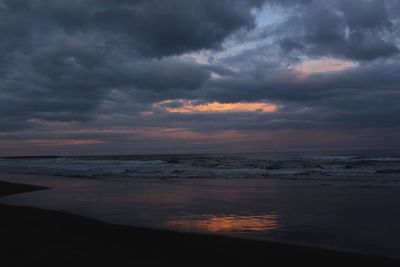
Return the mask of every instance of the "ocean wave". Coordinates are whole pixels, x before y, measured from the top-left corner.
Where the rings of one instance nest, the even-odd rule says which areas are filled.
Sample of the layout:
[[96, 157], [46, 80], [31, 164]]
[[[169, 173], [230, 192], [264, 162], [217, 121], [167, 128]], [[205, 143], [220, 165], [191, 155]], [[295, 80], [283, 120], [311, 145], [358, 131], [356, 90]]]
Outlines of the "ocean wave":
[[241, 179], [259, 178], [266, 179], [282, 179], [291, 178], [300, 179], [319, 178], [327, 180], [336, 178], [365, 177], [371, 180], [376, 177], [393, 179], [400, 176], [400, 157], [393, 155], [361, 155], [357, 154], [337, 155], [281, 154], [243, 154], [221, 155], [191, 155], [107, 156], [73, 157], [40, 157], [6, 158], [0, 159], [0, 169], [4, 171], [23, 173], [30, 173], [94, 178], [104, 176], [121, 176], [133, 178], [180, 179], [205, 178], [212, 179], [224, 178]]

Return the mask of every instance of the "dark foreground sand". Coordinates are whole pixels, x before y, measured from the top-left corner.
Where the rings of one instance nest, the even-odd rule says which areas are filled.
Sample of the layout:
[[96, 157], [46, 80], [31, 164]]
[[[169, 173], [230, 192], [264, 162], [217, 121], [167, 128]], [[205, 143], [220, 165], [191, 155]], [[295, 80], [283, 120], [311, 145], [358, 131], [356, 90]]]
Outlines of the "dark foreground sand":
[[[400, 266], [400, 262], [394, 260], [340, 252], [260, 241], [205, 235], [177, 233], [168, 231], [144, 229], [108, 224], [65, 213], [49, 211], [34, 208], [0, 205], [0, 266], [110, 266], [264, 266], [295, 266], [302, 264], [309, 266]], [[13, 184], [0, 182], [0, 196], [45, 189], [33, 186]]]

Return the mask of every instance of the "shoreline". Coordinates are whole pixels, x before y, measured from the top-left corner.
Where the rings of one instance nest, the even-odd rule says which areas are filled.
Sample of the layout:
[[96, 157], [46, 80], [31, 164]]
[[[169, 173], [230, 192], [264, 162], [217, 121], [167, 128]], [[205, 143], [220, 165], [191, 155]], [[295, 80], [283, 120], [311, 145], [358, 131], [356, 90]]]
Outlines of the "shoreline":
[[[226, 265], [247, 266], [280, 266], [284, 264], [306, 264], [310, 266], [339, 266], [345, 264], [351, 264], [363, 266], [399, 266], [400, 260], [344, 252], [263, 241], [211, 235], [175, 232], [164, 230], [145, 229], [128, 226], [109, 224], [75, 215], [59, 212], [27, 207], [11, 206], [0, 204], [0, 211], [2, 215], [0, 231], [1, 237], [0, 241], [1, 261], [9, 266], [128, 266], [136, 265], [145, 266], [162, 266], [170, 264], [177, 266], [222, 266]], [[43, 187], [0, 182], [0, 197], [7, 195], [47, 189]]]

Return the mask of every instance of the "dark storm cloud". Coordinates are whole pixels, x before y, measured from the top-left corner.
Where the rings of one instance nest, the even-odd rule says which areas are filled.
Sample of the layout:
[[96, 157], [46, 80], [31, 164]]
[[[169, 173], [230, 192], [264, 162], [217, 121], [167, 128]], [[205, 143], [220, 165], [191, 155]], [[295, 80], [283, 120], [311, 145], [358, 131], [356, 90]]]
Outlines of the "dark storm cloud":
[[[379, 129], [380, 134], [392, 132], [400, 127], [399, 112], [400, 93], [398, 86], [400, 82], [399, 46], [400, 38], [400, 5], [398, 1], [361, 0], [357, 1], [329, 0], [107, 0], [0, 0], [0, 134], [0, 140], [13, 140], [13, 136], [19, 136], [19, 141], [28, 138], [66, 139], [75, 138], [107, 140], [111, 143], [122, 139], [128, 141], [142, 136], [128, 131], [134, 129], [181, 129], [205, 134], [232, 130], [243, 132], [289, 131], [306, 130], [346, 131], [351, 132]], [[219, 102], [224, 103], [265, 101], [279, 106], [278, 112], [190, 113], [181, 114], [167, 112], [164, 107], [174, 102], [160, 106], [159, 102], [178, 99], [192, 100], [196, 103]], [[334, 58], [352, 62], [353, 66], [339, 71], [322, 73], [300, 73], [296, 68], [300, 63], [323, 58]], [[258, 26], [254, 16], [263, 5], [282, 11], [282, 19], [268, 21], [267, 26]]]
[[149, 0], [147, 1], [103, 1], [98, 10], [94, 15], [94, 22], [96, 26], [113, 32], [124, 33], [131, 42], [132, 46], [145, 55], [154, 56], [161, 56], [178, 54], [203, 49], [218, 48], [223, 40], [234, 32], [242, 28], [254, 28], [254, 18], [250, 10], [256, 7], [261, 7], [263, 0], [239, 0], [235, 1], [227, 0], [194, 0], [190, 1], [176, 0], [163, 1], [159, 0]]
[[338, 0], [333, 1], [313, 1], [298, 8], [294, 12], [294, 14], [283, 27], [288, 29], [286, 36], [281, 39], [281, 46], [287, 53], [296, 50], [303, 51], [310, 55], [319, 56], [327, 55], [344, 57], [349, 59], [369, 61], [379, 58], [385, 58], [399, 54], [399, 48], [393, 40], [393, 32], [396, 27], [391, 20], [393, 19], [389, 13], [388, 9], [391, 1], [371, 0], [350, 1]]
[[[2, 79], [0, 87], [2, 94], [0, 106], [3, 115], [1, 127], [4, 131], [10, 124], [4, 120], [27, 121], [33, 118], [52, 120], [88, 120], [91, 112], [109, 98], [114, 90], [129, 90], [137, 94], [139, 99], [157, 99], [157, 91], [161, 96], [166, 90], [178, 95], [180, 90], [184, 91], [198, 89], [209, 77], [209, 71], [204, 67], [174, 59], [151, 59], [211, 48], [218, 48], [223, 40], [240, 29], [251, 29], [255, 24], [251, 9], [261, 7], [263, 0], [215, 1], [185, 1], [181, 0], [161, 1], [157, 0], [141, 1], [113, 1], [91, 0], [52, 1], [40, 0], [1, 0], [0, 5], [0, 72]], [[24, 123], [10, 123], [19, 125]]]
[[274, 103], [280, 106], [278, 113], [247, 115], [247, 120], [237, 121], [233, 115], [230, 120], [225, 117], [225, 123], [216, 123], [213, 127], [228, 127], [248, 129], [285, 129], [300, 129], [305, 127], [311, 129], [345, 129], [361, 127], [372, 127], [395, 128], [400, 126], [400, 119], [394, 115], [400, 112], [399, 104], [400, 94], [398, 87], [400, 83], [400, 63], [395, 60], [391, 62], [383, 61], [361, 65], [343, 71], [303, 75], [292, 70], [269, 70], [261, 67], [263, 75], [253, 70], [238, 76], [231, 76], [209, 81], [201, 93], [197, 97], [210, 101], [231, 102], [245, 101], [249, 102], [262, 100]]
[[123, 42], [131, 48], [141, 54], [160, 57], [194, 51], [202, 49], [217, 48], [225, 38], [240, 29], [249, 29], [255, 26], [254, 17], [251, 10], [262, 6], [264, 0], [222, 0], [218, 1], [208, 0], [171, 0], [167, 1], [155, 0], [142, 1], [138, 0], [126, 1], [116, 0], [112, 1], [92, 0], [50, 1], [32, 0], [2, 0], [1, 5], [3, 32], [13, 35], [25, 36], [34, 34], [38, 31], [55, 30], [61, 30], [67, 32], [99, 32], [107, 35], [105, 43], [113, 44]]

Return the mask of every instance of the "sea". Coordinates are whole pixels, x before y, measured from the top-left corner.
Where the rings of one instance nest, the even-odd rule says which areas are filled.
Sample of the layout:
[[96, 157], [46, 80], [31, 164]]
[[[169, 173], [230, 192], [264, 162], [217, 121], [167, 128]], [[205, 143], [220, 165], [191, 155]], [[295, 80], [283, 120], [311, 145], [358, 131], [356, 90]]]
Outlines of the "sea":
[[36, 207], [73, 213], [107, 222], [141, 227], [242, 237], [313, 246], [396, 258], [400, 258], [400, 151], [322, 151], [316, 152], [286, 152], [227, 154], [80, 156], [62, 157], [58, 156], [36, 157], [9, 157], [0, 159], [0, 180], [46, 186], [52, 189], [0, 198], [0, 203]]
[[369, 152], [359, 153], [310, 153], [284, 153], [257, 154], [222, 154], [200, 155], [138, 155], [59, 157], [54, 156], [36, 157], [0, 158], [0, 171], [23, 173], [93, 178], [102, 177], [120, 177], [156, 179], [257, 179], [304, 180], [330, 184], [358, 182], [362, 184], [368, 184], [372, 186], [397, 184], [400, 173], [400, 153], [388, 152], [373, 153]]

